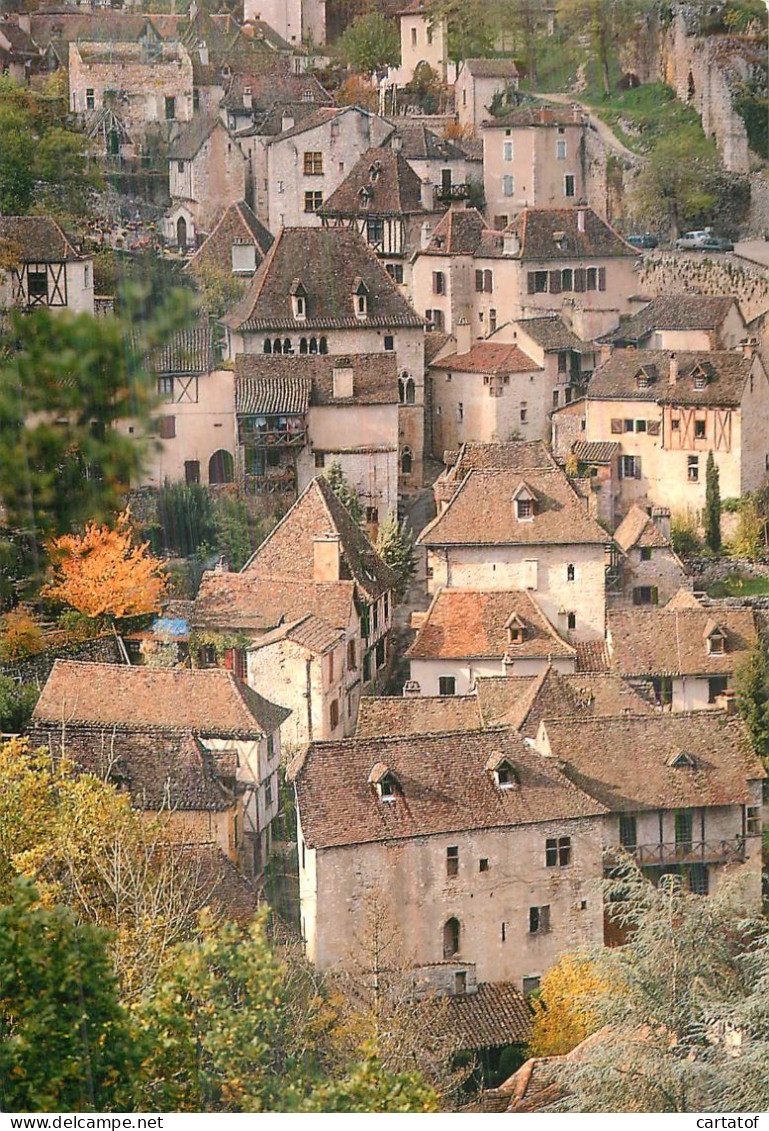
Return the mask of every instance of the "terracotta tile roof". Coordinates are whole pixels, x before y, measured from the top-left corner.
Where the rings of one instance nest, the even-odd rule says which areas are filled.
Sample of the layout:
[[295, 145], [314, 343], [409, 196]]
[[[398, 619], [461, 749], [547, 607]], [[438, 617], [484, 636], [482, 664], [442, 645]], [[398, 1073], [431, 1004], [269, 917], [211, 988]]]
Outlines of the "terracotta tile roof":
[[579, 109], [575, 108], [541, 103], [529, 103], [513, 108], [509, 113], [483, 122], [483, 127], [487, 129], [496, 128], [525, 127], [536, 126], [555, 127], [581, 124], [583, 119]]
[[[307, 844], [314, 848], [403, 840], [414, 837], [600, 815], [606, 808], [569, 782], [553, 760], [538, 755], [512, 729], [431, 735], [362, 739], [315, 744], [289, 767], [289, 777], [295, 780], [298, 807]], [[396, 776], [402, 791], [393, 802], [382, 802], [368, 779], [375, 764], [383, 765]], [[511, 762], [520, 783], [513, 789], [498, 789], [486, 765], [499, 756]]]
[[[697, 711], [688, 713], [668, 713], [638, 716], [584, 719], [576, 728], [571, 719], [545, 719], [544, 726], [552, 755], [561, 761], [569, 778], [613, 812], [749, 804], [752, 795], [747, 783], [767, 776], [758, 757], [753, 753], [749, 734], [743, 720], [719, 711]], [[677, 754], [688, 754], [695, 760], [695, 767], [672, 764]]]
[[[554, 468], [545, 470], [509, 471], [471, 471], [465, 477], [445, 510], [422, 531], [416, 543], [424, 546], [455, 545], [485, 545], [606, 544], [610, 538], [590, 515], [562, 471]], [[523, 483], [534, 498], [535, 510], [533, 518], [519, 521], [516, 517], [513, 496]]]
[[325, 478], [320, 476], [312, 480], [296, 502], [244, 566], [242, 573], [249, 576], [312, 583], [314, 567], [314, 538], [323, 535], [339, 535], [341, 542], [342, 580], [353, 580], [372, 601], [392, 588], [394, 580], [392, 572], [379, 556], [366, 534], [352, 519], [347, 511], [334, 494]]
[[[238, 354], [235, 361], [236, 411], [250, 411], [237, 408], [238, 398], [246, 405], [254, 399], [253, 383], [257, 382], [260, 395], [266, 395], [268, 383], [277, 387], [285, 386], [291, 402], [298, 400], [299, 392], [297, 382], [310, 384], [310, 402], [312, 406], [340, 405], [395, 404], [399, 403], [397, 356], [393, 353], [374, 354], [328, 355], [288, 355]], [[353, 369], [353, 392], [351, 397], [333, 397], [333, 370], [345, 368]], [[275, 392], [275, 400], [280, 399], [280, 394]]]
[[372, 216], [392, 216], [415, 214], [426, 212], [421, 203], [421, 180], [408, 163], [404, 156], [389, 147], [376, 147], [368, 150], [360, 157], [343, 181], [325, 202], [321, 214], [337, 216], [361, 215]]
[[519, 71], [513, 59], [495, 58], [470, 58], [465, 60], [463, 65], [475, 78], [506, 78], [510, 79], [518, 77]]
[[[527, 590], [483, 591], [455, 588], [440, 589], [433, 600], [414, 641], [406, 653], [411, 660], [477, 658], [501, 659], [509, 654], [512, 659], [561, 657], [575, 657], [574, 648], [561, 638], [541, 611], [534, 598]], [[510, 644], [506, 626], [512, 617], [524, 630], [521, 644]]]
[[545, 315], [547, 316], [518, 319], [515, 324], [522, 331], [529, 336], [548, 352], [570, 350], [577, 352], [592, 351], [592, 343], [586, 342], [577, 336], [564, 322], [560, 315]]
[[308, 411], [313, 382], [307, 377], [281, 377], [275, 376], [262, 378], [242, 375], [238, 370], [239, 365], [248, 355], [237, 355], [236, 360], [235, 393], [235, 411], [239, 414], [304, 414]]
[[449, 333], [438, 331], [427, 331], [425, 335], [424, 357], [425, 365], [429, 365], [452, 337]]
[[362, 697], [359, 706], [356, 729], [356, 737], [361, 738], [399, 734], [417, 734], [481, 729], [482, 724], [477, 697], [473, 695], [463, 696], [436, 696]]
[[178, 128], [179, 132], [170, 142], [168, 153], [169, 160], [193, 160], [217, 128], [229, 135], [226, 127], [216, 113], [193, 118], [191, 121], [180, 124]]
[[[334, 99], [323, 87], [315, 76], [310, 74], [295, 75], [289, 73], [277, 74], [249, 73], [245, 72], [233, 76], [228, 90], [220, 105], [224, 108], [244, 112], [250, 109], [254, 114], [281, 104], [299, 103], [305, 105], [310, 104], [314, 110], [319, 105], [334, 105]], [[247, 86], [251, 91], [251, 107], [245, 107], [243, 100], [244, 90]]]
[[460, 372], [471, 373], [496, 374], [541, 371], [541, 367], [515, 344], [494, 343], [486, 341], [475, 343], [469, 352], [461, 354], [452, 354], [432, 363], [432, 368], [442, 370], [452, 369]]
[[[224, 320], [231, 328], [244, 330], [311, 329], [390, 327], [422, 327], [424, 323], [400, 292], [375, 255], [359, 235], [349, 230], [304, 227], [282, 229], [253, 278], [248, 291], [235, 311]], [[298, 278], [307, 290], [306, 319], [298, 321], [293, 316], [290, 291], [293, 283]], [[353, 309], [353, 291], [360, 279], [368, 291], [368, 315], [364, 318], [357, 318]]]
[[350, 622], [355, 606], [355, 583], [349, 579], [335, 583], [313, 584], [304, 579], [294, 579], [262, 577], [250, 574], [210, 571], [203, 574], [190, 627], [222, 631], [239, 631], [257, 634], [270, 631], [285, 621], [294, 622], [309, 612], [322, 617], [335, 628], [345, 628]]
[[333, 627], [325, 620], [312, 613], [308, 613], [298, 620], [285, 624], [258, 638], [249, 650], [254, 651], [284, 640], [292, 642], [316, 654], [324, 654], [337, 646], [344, 638], [344, 630]]
[[81, 773], [91, 773], [127, 790], [135, 807], [153, 812], [163, 809], [189, 811], [225, 811], [235, 804], [234, 772], [238, 765], [220, 759], [202, 746], [190, 730], [152, 731], [143, 732], [134, 728], [86, 726], [75, 722], [62, 724], [61, 715], [58, 719], [32, 726], [29, 738], [36, 746], [47, 746], [57, 761], [63, 753]]
[[203, 897], [207, 905], [227, 919], [243, 922], [249, 922], [256, 913], [259, 903], [257, 894], [249, 879], [237, 869], [230, 859], [217, 845], [185, 845], [185, 853], [189, 855], [193, 871], [197, 878], [196, 887]]
[[56, 660], [33, 714], [33, 724], [75, 724], [175, 731], [190, 731], [206, 735], [254, 736], [273, 733], [290, 712], [271, 703], [223, 669], [170, 669]]
[[211, 232], [185, 266], [184, 270], [196, 275], [212, 269], [217, 270], [229, 275], [233, 272], [232, 261], [232, 244], [249, 244], [255, 247], [255, 261], [257, 267], [263, 260], [273, 242], [273, 236], [261, 223], [245, 201], [240, 201], [227, 206], [213, 227]]
[[284, 123], [289, 117], [296, 123], [301, 123], [314, 115], [317, 108], [317, 103], [309, 102], [287, 102], [279, 100], [268, 104], [265, 109], [259, 110], [254, 114], [253, 124], [245, 127], [238, 129], [236, 136], [241, 137], [255, 136], [270, 139], [282, 133]]
[[609, 656], [608, 647], [605, 640], [579, 642], [575, 645], [577, 656], [577, 673], [601, 673], [609, 671]]
[[611, 335], [614, 341], [638, 342], [657, 330], [718, 330], [736, 301], [733, 296], [716, 296], [693, 294], [659, 295], [634, 316], [622, 322], [618, 330]]
[[[700, 608], [669, 609], [665, 608], [634, 608], [630, 610], [609, 610], [606, 615], [611, 669], [628, 676], [670, 675], [681, 676], [731, 674], [755, 642], [757, 633], [754, 611], [748, 608], [719, 608], [715, 610]], [[708, 654], [706, 633], [716, 626], [725, 634], [725, 652]]]
[[639, 505], [633, 505], [614, 532], [614, 539], [622, 550], [626, 552], [632, 548], [665, 548], [671, 545], [670, 541], [664, 534], [660, 528], [645, 511]]
[[470, 471], [509, 471], [521, 472], [540, 469], [548, 469], [557, 467], [556, 462], [541, 440], [482, 443], [478, 442], [467, 442], [462, 445], [450, 470], [459, 481]]
[[485, 726], [510, 725], [528, 737], [535, 738], [542, 718], [560, 716], [581, 719], [587, 717], [622, 714], [631, 711], [634, 715], [653, 714], [655, 709], [618, 675], [593, 673], [561, 674], [550, 668], [535, 677], [481, 677], [476, 682], [476, 693]]
[[308, 131], [326, 125], [345, 112], [350, 108], [340, 108], [333, 106], [316, 107], [309, 115], [289, 128], [278, 133], [275, 137], [271, 139], [271, 143], [281, 142]]
[[433, 230], [427, 253], [431, 255], [466, 255], [473, 256], [477, 253], [483, 233], [487, 231], [486, 221], [477, 209], [467, 208], [451, 207]]
[[622, 446], [618, 442], [600, 441], [576, 441], [572, 446], [572, 450], [577, 459], [581, 462], [592, 464], [606, 465], [610, 464], [620, 451]]
[[[595, 370], [588, 384], [587, 395], [588, 400], [614, 399], [648, 401], [662, 404], [713, 405], [739, 405], [752, 367], [751, 359], [736, 351], [705, 351], [695, 352], [648, 350], [616, 350], [606, 362]], [[669, 379], [671, 359], [677, 361], [678, 370], [676, 383], [672, 384]], [[701, 373], [706, 381], [703, 388], [695, 388], [695, 373]]]
[[160, 347], [146, 360], [153, 374], [161, 375], [180, 375], [208, 373], [216, 367], [216, 350], [211, 326], [206, 322], [179, 331], [164, 345]]
[[464, 160], [465, 154], [459, 146], [450, 140], [441, 137], [422, 123], [397, 119], [394, 131], [389, 140], [391, 144], [396, 138], [400, 139], [402, 155], [408, 160], [438, 160], [443, 161]]
[[[505, 231], [518, 234], [521, 249], [514, 258], [525, 260], [533, 259], [541, 261], [553, 260], [562, 261], [574, 259], [598, 259], [618, 257], [637, 257], [638, 251], [627, 243], [603, 220], [588, 206], [561, 209], [549, 208], [526, 208], [521, 210]], [[584, 231], [579, 231], [578, 218], [581, 212], [584, 216]]]
[[0, 245], [7, 242], [14, 257], [18, 254], [21, 262], [51, 262], [78, 261], [86, 258], [75, 249], [57, 222], [50, 217], [40, 216], [7, 216], [0, 216]]
[[518, 988], [512, 983], [479, 983], [476, 993], [450, 996], [447, 1000], [451, 1028], [463, 1050], [479, 1050], [526, 1042], [530, 1035], [532, 1015], [526, 1000]]

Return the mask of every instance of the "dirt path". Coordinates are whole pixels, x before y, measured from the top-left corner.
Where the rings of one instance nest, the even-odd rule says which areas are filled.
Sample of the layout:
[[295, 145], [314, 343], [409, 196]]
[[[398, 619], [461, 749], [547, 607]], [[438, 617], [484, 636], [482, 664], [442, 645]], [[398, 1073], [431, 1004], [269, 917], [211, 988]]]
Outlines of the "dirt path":
[[588, 117], [591, 124], [603, 141], [606, 146], [623, 156], [634, 164], [642, 163], [644, 158], [631, 150], [620, 141], [612, 130], [603, 120], [596, 116], [595, 108], [584, 103], [570, 94], [559, 94], [537, 94], [537, 98], [546, 101], [554, 102], [564, 105], [578, 105]]

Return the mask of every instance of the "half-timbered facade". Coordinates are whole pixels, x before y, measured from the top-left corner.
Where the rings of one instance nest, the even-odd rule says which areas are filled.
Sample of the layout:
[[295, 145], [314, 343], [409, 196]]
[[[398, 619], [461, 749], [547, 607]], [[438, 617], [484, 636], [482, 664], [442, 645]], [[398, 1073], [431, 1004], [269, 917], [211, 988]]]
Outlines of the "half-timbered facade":
[[0, 308], [17, 307], [27, 310], [43, 307], [94, 313], [93, 260], [76, 250], [56, 221], [49, 217], [35, 216], [2, 216], [0, 220], [0, 249], [10, 266], [0, 278]]

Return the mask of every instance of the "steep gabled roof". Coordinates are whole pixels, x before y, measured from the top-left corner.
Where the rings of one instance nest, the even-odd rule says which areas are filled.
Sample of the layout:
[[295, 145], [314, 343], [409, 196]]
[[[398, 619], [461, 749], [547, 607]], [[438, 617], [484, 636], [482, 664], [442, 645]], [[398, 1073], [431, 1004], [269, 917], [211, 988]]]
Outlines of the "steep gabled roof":
[[575, 352], [592, 352], [595, 348], [591, 342], [585, 342], [574, 333], [566, 324], [561, 316], [557, 314], [536, 317], [517, 319], [515, 325], [534, 340], [546, 351], [558, 351], [571, 350]]
[[[594, 371], [588, 385], [587, 396], [589, 400], [613, 399], [646, 401], [664, 404], [721, 405], [739, 406], [754, 362], [739, 351], [678, 351], [645, 350], [615, 350], [611, 357]], [[706, 376], [704, 387], [696, 388], [694, 375], [701, 372]], [[669, 378], [671, 363], [678, 364], [675, 384]]]
[[[217, 129], [221, 130], [230, 136], [227, 128], [216, 113], [193, 118], [190, 122], [182, 123], [177, 134], [170, 142], [168, 154], [169, 160], [193, 160], [197, 155], [203, 146]], [[246, 155], [241, 154], [244, 160]]]
[[477, 253], [482, 237], [487, 231], [486, 221], [480, 212], [474, 208], [450, 207], [445, 215], [435, 227], [426, 252], [431, 255], [444, 255], [448, 256], [463, 255], [473, 256]]
[[40, 216], [0, 216], [0, 244], [7, 243], [12, 254], [18, 252], [21, 262], [52, 262], [77, 261], [85, 258], [73, 246], [57, 222], [50, 217]]
[[651, 676], [655, 675], [690, 676], [724, 675], [732, 673], [758, 638], [754, 610], [747, 608], [719, 608], [714, 615], [725, 634], [725, 650], [721, 653], [708, 653], [704, 630], [713, 616], [712, 610], [701, 607], [680, 608], [667, 606], [663, 608], [638, 608], [607, 611], [607, 635], [612, 669], [626, 676]]
[[393, 573], [379, 556], [366, 534], [354, 521], [332, 490], [326, 478], [319, 476], [312, 480], [288, 512], [248, 561], [241, 572], [243, 576], [263, 577], [312, 583], [314, 568], [314, 538], [325, 535], [340, 537], [342, 579], [354, 580], [371, 601], [394, 587]]
[[385, 146], [371, 148], [360, 157], [343, 181], [325, 202], [321, 211], [321, 215], [342, 216], [356, 215], [393, 216], [425, 213], [421, 200], [421, 180], [402, 155]]
[[412, 120], [404, 120], [399, 118], [395, 125], [395, 131], [390, 137], [390, 144], [399, 139], [402, 155], [409, 161], [437, 160], [441, 161], [466, 160], [466, 154], [456, 143], [441, 137], [422, 123]]
[[[397, 404], [399, 399], [397, 359], [394, 353], [327, 355], [288, 355], [238, 354], [235, 363], [236, 412], [291, 411], [305, 411], [309, 406], [334, 405], [340, 406]], [[350, 396], [333, 396], [334, 369], [353, 369], [353, 384]], [[286, 407], [269, 409], [270, 403]], [[304, 389], [308, 389], [308, 400], [304, 402]], [[301, 397], [304, 408], [299, 407]]]
[[469, 58], [464, 60], [463, 66], [476, 78], [494, 78], [513, 79], [518, 77], [519, 71], [513, 59], [497, 58]]
[[732, 307], [738, 304], [734, 296], [716, 296], [693, 294], [659, 295], [632, 318], [622, 322], [620, 327], [611, 336], [613, 341], [639, 342], [656, 330], [709, 330], [718, 331]]
[[363, 738], [401, 734], [418, 734], [482, 729], [482, 722], [476, 695], [458, 696], [439, 696], [431, 697], [415, 695], [411, 696], [365, 696], [360, 699], [356, 728], [356, 737]]
[[442, 370], [453, 370], [465, 373], [494, 374], [507, 374], [540, 370], [540, 366], [517, 345], [485, 341], [474, 343], [470, 351], [462, 354], [454, 353], [432, 363], [432, 368]]
[[526, 127], [557, 127], [583, 124], [583, 118], [578, 107], [566, 107], [553, 104], [531, 102], [512, 108], [509, 112], [483, 122], [483, 129]]
[[606, 544], [610, 538], [591, 516], [564, 474], [558, 468], [526, 471], [526, 481], [535, 498], [534, 516], [526, 521], [519, 521], [514, 514], [513, 495], [521, 480], [520, 473], [508, 471], [470, 471], [456, 491], [445, 510], [424, 529], [416, 542], [422, 546], [467, 545]]
[[[248, 290], [242, 301], [224, 321], [235, 330], [328, 329], [411, 327], [420, 328], [425, 324], [401, 293], [375, 255], [357, 233], [342, 228], [282, 228], [267, 256], [253, 277]], [[301, 278], [307, 291], [306, 318], [297, 321], [293, 313], [290, 291], [292, 280]], [[356, 280], [362, 280], [368, 291], [368, 312], [361, 319], [354, 314], [352, 298]]]
[[314, 584], [302, 579], [288, 579], [254, 576], [250, 574], [209, 571], [203, 574], [191, 621], [191, 627], [220, 632], [241, 632], [256, 635], [270, 631], [287, 622], [296, 622], [310, 611], [337, 629], [347, 629], [355, 609], [355, 583], [351, 580]]
[[633, 505], [614, 533], [614, 539], [622, 550], [626, 552], [632, 548], [661, 548], [670, 547], [670, 541], [647, 513], [639, 505]]
[[[575, 259], [596, 259], [620, 257], [637, 257], [638, 251], [627, 243], [602, 219], [589, 207], [567, 208], [523, 208], [505, 231], [517, 234], [521, 248], [514, 257], [523, 260], [560, 261]], [[583, 231], [579, 225], [580, 213], [583, 217]]]
[[249, 650], [255, 651], [285, 640], [296, 644], [307, 651], [317, 655], [323, 655], [336, 647], [344, 638], [344, 630], [334, 627], [325, 620], [312, 613], [308, 613], [299, 619], [280, 626], [254, 641]]
[[[544, 615], [531, 594], [523, 590], [500, 590], [482, 591], [458, 588], [444, 588], [436, 594], [415, 639], [406, 654], [412, 660], [481, 658], [501, 660], [508, 652], [513, 659], [575, 658], [574, 648], [562, 639]], [[512, 614], [516, 614], [523, 629], [523, 641], [517, 645], [508, 641], [507, 624]]]
[[255, 261], [257, 268], [263, 260], [273, 243], [273, 236], [258, 219], [246, 201], [239, 201], [226, 207], [214, 225], [210, 233], [183, 269], [196, 275], [210, 268], [226, 273], [232, 273], [232, 244], [249, 244], [255, 246]]
[[[396, 841], [415, 837], [581, 818], [606, 813], [606, 808], [569, 782], [555, 762], [530, 750], [522, 736], [505, 729], [427, 735], [347, 740], [313, 744], [304, 758], [292, 763], [289, 773], [296, 783], [298, 809], [306, 842], [313, 848]], [[393, 801], [383, 805], [369, 779], [373, 765], [384, 764], [400, 783], [401, 791]], [[515, 770], [519, 784], [513, 789], [498, 789], [486, 767], [491, 757], [501, 755]]]
[[57, 660], [38, 701], [33, 716], [34, 724], [111, 726], [140, 730], [188, 731], [205, 735], [253, 737], [260, 734], [270, 735], [290, 713], [271, 703], [223, 669], [175, 669]]

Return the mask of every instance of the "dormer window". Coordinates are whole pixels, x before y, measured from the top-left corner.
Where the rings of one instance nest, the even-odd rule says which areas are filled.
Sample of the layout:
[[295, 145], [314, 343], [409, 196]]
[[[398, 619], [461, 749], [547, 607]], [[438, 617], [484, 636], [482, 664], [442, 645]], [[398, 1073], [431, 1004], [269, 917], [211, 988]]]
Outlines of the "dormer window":
[[508, 644], [513, 645], [519, 645], [523, 643], [525, 639], [525, 622], [519, 617], [517, 613], [512, 613], [505, 625]]
[[673, 768], [697, 769], [697, 760], [691, 753], [682, 750], [674, 752], [668, 760], [668, 765]]
[[371, 193], [364, 187], [359, 190], [359, 207], [363, 210], [368, 209], [371, 201]]
[[369, 178], [372, 183], [375, 183], [380, 177], [382, 169], [381, 162], [375, 160], [370, 167], [369, 174]]
[[290, 288], [290, 293], [292, 305], [292, 311], [294, 319], [298, 321], [305, 321], [307, 314], [307, 293], [302, 283], [299, 279], [294, 279]]
[[692, 376], [694, 389], [700, 391], [706, 389], [708, 382], [708, 375], [705, 369], [700, 364], [692, 370]]
[[375, 786], [380, 802], [394, 802], [402, 792], [401, 786], [396, 774], [383, 763], [375, 763], [369, 775], [368, 784]]
[[723, 634], [719, 633], [714, 633], [709, 638], [709, 653], [715, 655], [720, 655], [725, 653], [725, 638]]
[[490, 773], [497, 788], [502, 789], [514, 789], [520, 786], [520, 780], [517, 771], [510, 761], [498, 751], [490, 757], [486, 765], [486, 769]]
[[364, 319], [368, 316], [368, 289], [362, 279], [356, 279], [354, 284], [353, 293], [353, 299], [354, 311], [357, 318]]

